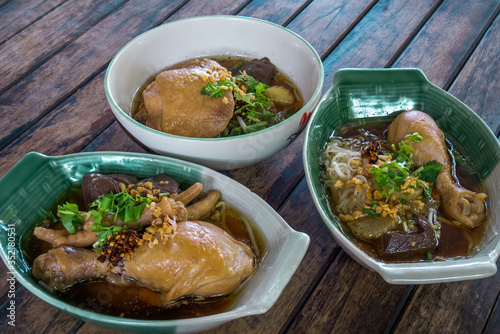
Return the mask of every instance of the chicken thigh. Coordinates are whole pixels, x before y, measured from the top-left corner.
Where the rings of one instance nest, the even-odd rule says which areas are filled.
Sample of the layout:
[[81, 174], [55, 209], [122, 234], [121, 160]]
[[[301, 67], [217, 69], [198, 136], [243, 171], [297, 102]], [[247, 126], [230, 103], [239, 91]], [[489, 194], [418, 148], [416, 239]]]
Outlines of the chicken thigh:
[[96, 258], [100, 255], [92, 251], [80, 248], [64, 247], [55, 248], [37, 257], [33, 265], [33, 275], [56, 289], [64, 289], [83, 281], [103, 277], [113, 284], [121, 284], [135, 282], [152, 290], [162, 292], [162, 306], [167, 306], [171, 302], [184, 296], [206, 297], [227, 295], [236, 289], [253, 271], [254, 263], [252, 251], [246, 244], [236, 240], [223, 230], [212, 224], [200, 221], [187, 221], [177, 223], [177, 232], [163, 242], [158, 237], [157, 242], [145, 243], [136, 247], [130, 258], [126, 258], [117, 266], [111, 268], [106, 260], [103, 264]]
[[184, 67], [165, 71], [159, 74], [153, 82], [144, 90], [143, 95], [144, 102], [139, 111], [134, 117], [135, 119], [151, 128], [175, 135], [190, 137], [214, 137], [223, 131], [233, 116], [235, 102], [231, 90], [226, 91], [222, 97], [216, 98], [201, 94], [202, 89], [207, 86], [208, 80], [212, 79], [216, 81], [224, 79], [231, 74], [218, 63], [208, 58], [201, 61], [195, 60]]
[[388, 143], [396, 145], [403, 140], [406, 134], [419, 133], [424, 139], [420, 142], [408, 142], [414, 148], [413, 155], [413, 162], [415, 166], [424, 166], [427, 162], [435, 160], [443, 165], [442, 169], [436, 180], [436, 187], [440, 195], [442, 203], [442, 207], [446, 215], [451, 218], [453, 223], [458, 227], [475, 228], [479, 227], [486, 218], [486, 211], [484, 199], [486, 198], [486, 194], [473, 192], [462, 187], [458, 184], [453, 175], [454, 171], [451, 165], [446, 146], [445, 137], [433, 119], [425, 113], [417, 110], [411, 110], [398, 115], [394, 121], [389, 125], [386, 138]]

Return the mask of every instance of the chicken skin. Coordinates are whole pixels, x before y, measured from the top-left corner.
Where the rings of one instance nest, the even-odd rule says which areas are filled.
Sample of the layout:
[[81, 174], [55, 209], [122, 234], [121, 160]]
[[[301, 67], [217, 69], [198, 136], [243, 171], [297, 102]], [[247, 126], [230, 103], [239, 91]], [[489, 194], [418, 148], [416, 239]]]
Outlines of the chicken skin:
[[147, 243], [137, 246], [129, 258], [124, 258], [119, 265], [111, 268], [106, 261], [102, 263], [97, 259], [99, 255], [93, 251], [81, 248], [75, 248], [66, 246], [55, 248], [37, 257], [33, 265], [33, 275], [54, 288], [61, 290], [83, 281], [104, 277], [112, 284], [123, 285], [136, 283], [155, 291], [161, 292], [161, 306], [167, 306], [173, 301], [185, 296], [202, 297], [223, 296], [231, 293], [253, 272], [254, 261], [251, 249], [245, 244], [236, 240], [223, 230], [212, 224], [200, 221], [185, 221], [177, 223], [177, 232], [163, 241], [157, 238], [157, 242]]
[[230, 73], [217, 62], [209, 59], [205, 59], [200, 61], [196, 60], [186, 65], [182, 68], [173, 69], [162, 72], [156, 78], [143, 92], [144, 103], [139, 107], [139, 112], [133, 117], [138, 121], [154, 129], [180, 136], [207, 138], [214, 137], [224, 130], [232, 118], [235, 104], [232, 91], [226, 91], [222, 97], [216, 98], [201, 94], [202, 89], [207, 86], [207, 82], [212, 78], [216, 81], [225, 79]]
[[486, 218], [486, 211], [485, 202], [486, 194], [482, 193], [475, 193], [460, 186], [454, 177], [454, 171], [449, 159], [444, 135], [431, 117], [425, 113], [417, 110], [411, 110], [398, 115], [394, 121], [389, 125], [386, 138], [388, 143], [396, 145], [404, 139], [405, 135], [416, 133], [420, 134], [424, 139], [420, 142], [408, 142], [414, 148], [413, 155], [413, 162], [416, 167], [423, 166], [430, 161], [437, 161], [443, 165], [442, 169], [436, 180], [436, 186], [441, 198], [443, 210], [456, 226], [463, 228], [476, 228], [480, 226]]

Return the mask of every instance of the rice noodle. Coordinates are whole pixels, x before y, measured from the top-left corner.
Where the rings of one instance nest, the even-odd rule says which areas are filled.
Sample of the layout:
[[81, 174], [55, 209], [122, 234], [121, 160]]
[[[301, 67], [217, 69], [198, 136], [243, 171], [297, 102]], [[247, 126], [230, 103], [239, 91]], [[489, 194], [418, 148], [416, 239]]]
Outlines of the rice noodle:
[[259, 256], [260, 254], [259, 249], [257, 246], [257, 245], [253, 231], [249, 223], [246, 218], [242, 217], [238, 217], [244, 224], [246, 228], [250, 238], [250, 240], [252, 244], [252, 248], [254, 249], [256, 256]]
[[245, 133], [247, 133], [246, 126], [246, 125], [241, 117], [239, 116], [240, 115], [236, 116], [238, 122]]
[[365, 176], [357, 174], [357, 170], [362, 164], [362, 158], [360, 152], [353, 149], [358, 143], [353, 140], [349, 141], [333, 138], [327, 145], [321, 156], [321, 162], [325, 167], [323, 178], [325, 187], [329, 188], [331, 193], [337, 204], [336, 210], [344, 214], [349, 214], [356, 210], [363, 210], [365, 202], [367, 188], [362, 186], [360, 192], [355, 184], [346, 185], [341, 189], [334, 187], [337, 181], [344, 183], [351, 180], [355, 177], [364, 183], [368, 182]]
[[468, 232], [464, 230], [461, 230], [465, 238], [467, 239], [468, 243], [468, 247], [467, 254], [469, 254], [471, 253], [474, 246], [474, 242], [472, 238]]

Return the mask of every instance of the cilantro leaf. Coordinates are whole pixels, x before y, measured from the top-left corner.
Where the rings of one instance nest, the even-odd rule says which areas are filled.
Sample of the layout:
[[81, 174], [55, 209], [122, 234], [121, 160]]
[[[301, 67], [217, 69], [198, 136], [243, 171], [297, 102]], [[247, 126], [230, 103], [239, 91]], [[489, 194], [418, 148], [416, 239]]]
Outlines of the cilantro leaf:
[[102, 247], [107, 241], [111, 237], [116, 233], [122, 232], [124, 230], [128, 229], [127, 225], [121, 226], [117, 225], [113, 225], [109, 226], [106, 222], [101, 225], [96, 224], [91, 226], [91, 230], [97, 232], [95, 236], [99, 239], [93, 244], [93, 248], [97, 253], [101, 253]]
[[67, 202], [63, 205], [58, 205], [57, 209], [61, 219], [63, 225], [70, 234], [76, 234], [76, 226], [81, 226], [84, 222], [82, 217], [80, 216], [77, 204]]
[[223, 137], [227, 136], [231, 136], [258, 131], [275, 124], [278, 122], [274, 114], [270, 112], [271, 108], [270, 99], [263, 93], [269, 86], [257, 80], [251, 76], [246, 74], [241, 74], [235, 76], [230, 79], [226, 79], [215, 83], [210, 82], [201, 90], [201, 94], [206, 95], [212, 98], [217, 98], [222, 97], [225, 92], [228, 88], [232, 89], [234, 98], [237, 104], [234, 114], [240, 116], [246, 126], [244, 131], [239, 127], [231, 128], [227, 127], [219, 136]]
[[259, 122], [259, 123], [251, 125], [248, 125], [246, 128], [247, 132], [250, 133], [255, 132], [260, 130], [265, 129], [267, 122]]
[[105, 215], [114, 215], [116, 222], [116, 218], [120, 218], [123, 222], [135, 222], [139, 218], [147, 204], [151, 203], [150, 199], [137, 196], [134, 198], [126, 192], [122, 192], [117, 194], [109, 193], [111, 194], [102, 195], [90, 205], [98, 209], [92, 210], [88, 212], [88, 215], [93, 215], [96, 223], [100, 222]]
[[435, 183], [436, 179], [438, 175], [441, 171], [443, 166], [442, 164], [436, 161], [431, 161], [426, 164], [422, 170], [418, 175], [419, 177], [422, 181]]
[[136, 222], [142, 214], [146, 205], [152, 202], [150, 199], [142, 197], [138, 195], [134, 198], [128, 192], [122, 192], [117, 194], [109, 193], [111, 194], [102, 195], [90, 205], [95, 208], [87, 213], [87, 217], [92, 216], [94, 223], [91, 227], [91, 231], [97, 231], [96, 235], [99, 239], [94, 243], [93, 247], [96, 252], [101, 253], [102, 247], [111, 236], [117, 232], [120, 232], [128, 228], [126, 225], [121, 226], [117, 225], [111, 225], [107, 222], [102, 220], [105, 215], [114, 215], [114, 221], [119, 218], [124, 222]]

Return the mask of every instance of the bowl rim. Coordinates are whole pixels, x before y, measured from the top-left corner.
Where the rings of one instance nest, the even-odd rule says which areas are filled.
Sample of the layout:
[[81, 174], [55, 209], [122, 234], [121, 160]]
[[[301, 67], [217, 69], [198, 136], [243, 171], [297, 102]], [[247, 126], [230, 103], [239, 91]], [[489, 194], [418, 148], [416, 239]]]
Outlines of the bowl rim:
[[[212, 328], [226, 322], [247, 316], [265, 313], [273, 306], [280, 296], [298, 267], [302, 261], [298, 261], [289, 267], [287, 271], [286, 284], [276, 291], [276, 295], [270, 298], [268, 294], [258, 302], [241, 305], [237, 308], [211, 315], [184, 319], [154, 320], [127, 318], [103, 314], [75, 306], [57, 298], [41, 286], [31, 283], [21, 275], [17, 266], [9, 267], [7, 248], [0, 247], [0, 255], [9, 273], [14, 275], [17, 281], [25, 288], [43, 301], [84, 321], [113, 325], [136, 327], [147, 326], [156, 328], [196, 326], [200, 322], [207, 322], [207, 329]], [[296, 242], [297, 258], [302, 259], [308, 247], [310, 239], [306, 233], [295, 230], [281, 217], [278, 212], [259, 196], [253, 192], [244, 185], [221, 173], [204, 166], [175, 158], [162, 156], [146, 153], [111, 151], [95, 151], [91, 152], [83, 152], [54, 156], [50, 156], [36, 152], [29, 152], [24, 156], [0, 179], [0, 183], [12, 176], [16, 167], [22, 165], [22, 160], [30, 156], [35, 156], [41, 159], [45, 159], [47, 164], [61, 166], [78, 156], [99, 157], [111, 156], [117, 159], [123, 157], [165, 161], [170, 164], [179, 164], [185, 169], [190, 168], [195, 172], [197, 171], [209, 176], [218, 178], [222, 181], [229, 182], [235, 187], [251, 196], [261, 205], [268, 207], [278, 219], [276, 219], [283, 233], [288, 233], [285, 242]], [[250, 277], [241, 283], [240, 287], [246, 285], [256, 272], [254, 271]]]
[[[500, 254], [500, 240], [496, 247], [485, 254], [477, 255], [453, 261], [433, 262], [386, 262], [373, 258], [354, 245], [335, 225], [323, 210], [318, 197], [314, 195], [313, 176], [310, 171], [308, 159], [310, 136], [314, 121], [322, 105], [330, 96], [337, 86], [334, 79], [333, 84], [322, 97], [313, 111], [305, 131], [302, 155], [307, 185], [315, 206], [324, 224], [340, 247], [350, 256], [359, 263], [382, 276], [385, 281], [392, 284], [426, 284], [448, 282], [471, 279], [485, 278], [494, 275], [497, 271], [496, 262]], [[477, 121], [482, 124], [486, 136], [495, 136], [491, 130], [480, 117], [468, 106], [456, 97], [429, 81], [424, 72], [419, 68], [408, 67], [406, 68], [343, 68], [338, 70], [335, 75], [339, 72], [353, 73], [372, 72], [415, 72], [425, 84], [432, 86], [445, 93], [447, 97], [457, 101], [466, 108]], [[474, 268], [471, 272], [458, 275], [452, 275], [457, 264]], [[435, 274], [441, 274], [441, 276], [426, 275], [427, 270], [431, 270]], [[412, 276], [408, 276], [402, 271], [411, 272]], [[500, 141], [497, 146], [500, 150]], [[332, 211], [332, 216], [336, 216]]]
[[[148, 30], [135, 37], [121, 48], [112, 59], [107, 68], [104, 80], [105, 95], [108, 101], [112, 106], [113, 113], [117, 113], [123, 116], [123, 120], [127, 121], [130, 125], [139, 127], [140, 129], [153, 134], [160, 135], [177, 140], [217, 142], [218, 141], [233, 140], [241, 138], [247, 138], [263, 134], [280, 128], [294, 119], [300, 116], [300, 110], [306, 109], [311, 107], [319, 97], [322, 90], [324, 79], [324, 68], [323, 63], [319, 55], [312, 45], [299, 35], [287, 28], [275, 23], [261, 19], [247, 16], [229, 15], [208, 15], [206, 16], [198, 16], [181, 19], [166, 23]], [[306, 104], [292, 116], [279, 123], [265, 129], [254, 132], [231, 137], [204, 138], [186, 137], [167, 133], [157, 130], [151, 128], [138, 122], [120, 108], [110, 92], [109, 83], [109, 74], [113, 69], [120, 55], [134, 43], [145, 35], [156, 30], [163, 29], [172, 25], [181, 24], [190, 21], [200, 21], [214, 19], [228, 19], [238, 21], [252, 21], [268, 25], [285, 31], [301, 41], [313, 54], [317, 62], [319, 70], [319, 80], [313, 94]]]

